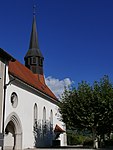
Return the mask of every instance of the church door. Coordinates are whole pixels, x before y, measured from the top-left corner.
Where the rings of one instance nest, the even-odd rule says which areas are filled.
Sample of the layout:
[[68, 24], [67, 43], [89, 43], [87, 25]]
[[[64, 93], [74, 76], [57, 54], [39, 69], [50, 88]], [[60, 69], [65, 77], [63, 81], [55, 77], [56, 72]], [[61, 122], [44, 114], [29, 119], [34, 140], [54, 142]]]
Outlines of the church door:
[[7, 150], [21, 150], [22, 148], [22, 131], [21, 127], [20, 122], [15, 115], [10, 116], [12, 117], [8, 117], [8, 121], [9, 120], [5, 128], [5, 132], [4, 143], [4, 149]]
[[5, 149], [9, 150], [7, 149], [11, 150], [14, 150], [15, 148], [15, 144], [16, 140], [15, 135], [15, 127], [12, 121], [10, 121], [7, 125], [5, 131], [5, 135], [4, 139], [5, 143], [4, 142], [5, 148]]

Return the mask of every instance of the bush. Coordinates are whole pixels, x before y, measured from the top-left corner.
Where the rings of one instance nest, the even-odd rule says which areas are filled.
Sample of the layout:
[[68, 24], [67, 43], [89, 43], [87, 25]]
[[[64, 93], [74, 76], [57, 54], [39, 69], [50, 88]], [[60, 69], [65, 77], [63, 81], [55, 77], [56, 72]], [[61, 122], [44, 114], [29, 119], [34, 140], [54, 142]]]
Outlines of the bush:
[[109, 140], [104, 141], [105, 145], [105, 147], [113, 146], [113, 139]]
[[82, 135], [75, 134], [71, 133], [67, 133], [67, 139], [68, 145], [82, 145], [86, 137]]
[[83, 146], [93, 147], [93, 140], [90, 138], [86, 138], [83, 144]]

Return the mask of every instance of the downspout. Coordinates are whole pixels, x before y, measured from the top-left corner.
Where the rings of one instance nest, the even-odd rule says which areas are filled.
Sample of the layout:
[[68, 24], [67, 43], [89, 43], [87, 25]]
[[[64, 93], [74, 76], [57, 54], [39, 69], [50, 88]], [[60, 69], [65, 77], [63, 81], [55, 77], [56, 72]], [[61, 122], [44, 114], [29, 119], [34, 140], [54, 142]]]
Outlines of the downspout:
[[2, 129], [3, 139], [3, 143], [2, 150], [3, 150], [4, 142], [4, 128], [5, 114], [5, 107], [6, 93], [6, 62], [5, 64], [4, 77], [4, 93], [3, 106], [3, 114], [2, 125]]
[[3, 150], [4, 144], [4, 133], [5, 135], [4, 130], [5, 116], [5, 110], [6, 96], [6, 91], [7, 87], [11, 82], [15, 80], [15, 78], [14, 78], [11, 80], [6, 84], [6, 66], [8, 65], [5, 64], [4, 77], [4, 93], [3, 106], [3, 116], [2, 129], [3, 139], [3, 143], [2, 150]]

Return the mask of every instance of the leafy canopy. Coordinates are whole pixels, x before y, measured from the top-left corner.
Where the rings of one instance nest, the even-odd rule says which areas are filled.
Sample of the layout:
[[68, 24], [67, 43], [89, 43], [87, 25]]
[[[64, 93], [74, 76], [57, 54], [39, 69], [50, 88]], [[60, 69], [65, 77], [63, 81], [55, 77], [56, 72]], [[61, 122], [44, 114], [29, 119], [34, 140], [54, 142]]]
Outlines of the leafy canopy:
[[91, 130], [95, 128], [97, 134], [101, 135], [109, 132], [110, 133], [113, 129], [113, 86], [111, 82], [110, 81], [108, 76], [104, 76], [99, 82], [95, 81], [92, 86], [85, 81], [81, 81], [83, 82], [79, 83], [77, 88], [74, 88], [70, 90], [65, 89], [65, 90], [61, 98], [60, 108], [60, 112], [62, 115], [62, 119], [66, 124], [67, 128], [83, 130], [86, 129]]

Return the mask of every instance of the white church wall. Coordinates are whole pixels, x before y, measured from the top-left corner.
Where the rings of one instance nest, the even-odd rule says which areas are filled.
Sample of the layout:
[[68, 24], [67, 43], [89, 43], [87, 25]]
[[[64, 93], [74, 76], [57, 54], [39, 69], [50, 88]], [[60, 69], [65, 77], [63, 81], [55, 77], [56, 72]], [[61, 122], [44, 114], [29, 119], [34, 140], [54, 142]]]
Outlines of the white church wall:
[[[28, 86], [27, 86], [20, 82], [16, 80], [15, 79], [9, 86], [8, 84], [6, 95], [5, 117], [5, 121], [9, 115], [13, 112], [15, 112], [19, 117], [21, 122], [22, 128], [22, 138], [23, 148], [31, 148], [35, 146], [34, 133], [33, 135], [34, 127], [33, 129], [34, 121], [34, 108], [35, 102], [37, 105], [38, 114], [37, 116], [38, 120], [42, 125], [43, 115], [43, 110], [45, 106], [46, 112], [46, 122], [48, 122], [49, 124], [50, 119], [50, 115], [51, 109], [53, 112], [53, 129], [54, 129], [56, 124], [58, 124], [62, 129], [62, 122], [58, 120], [57, 116], [58, 112], [58, 107], [55, 103], [45, 99], [41, 97], [40, 96], [34, 89], [34, 91]], [[12, 105], [11, 100], [11, 95], [14, 91], [16, 93], [18, 98], [18, 102], [17, 107], [14, 108]], [[44, 135], [46, 137], [45, 140], [47, 141], [42, 140], [41, 142], [43, 143], [38, 143], [42, 146], [50, 146], [44, 144], [48, 144], [49, 140], [49, 138], [48, 138]], [[62, 134], [61, 136], [61, 145], [64, 145], [63, 138], [64, 138]], [[9, 79], [9, 78], [7, 75], [7, 84]], [[5, 125], [6, 127], [6, 124]]]

